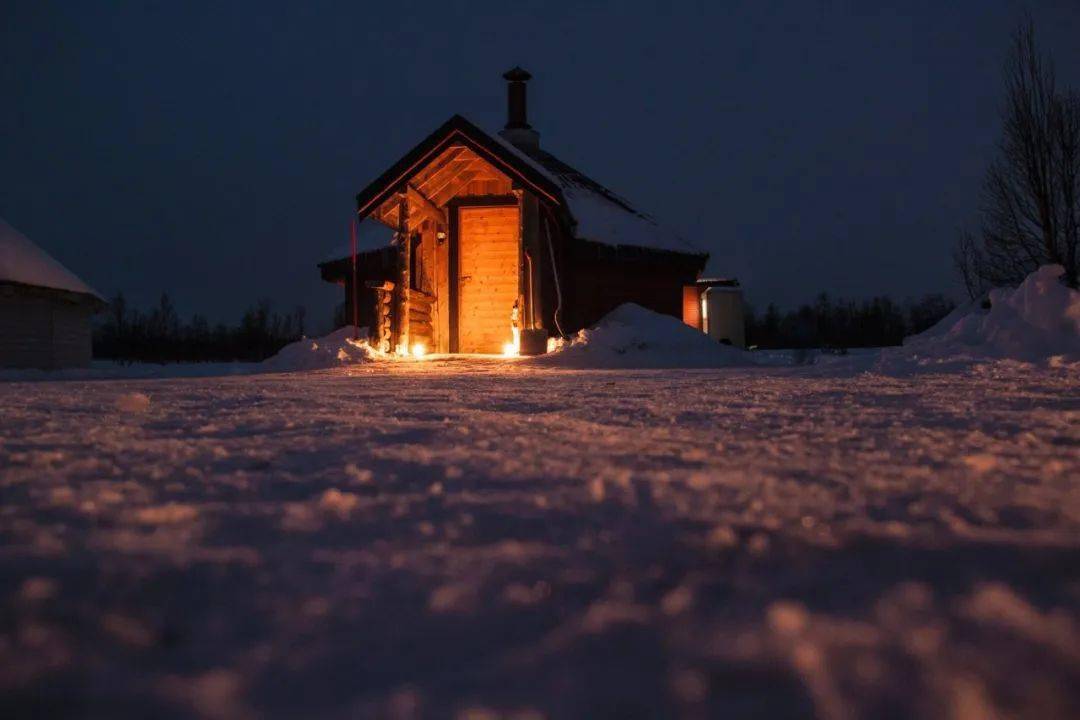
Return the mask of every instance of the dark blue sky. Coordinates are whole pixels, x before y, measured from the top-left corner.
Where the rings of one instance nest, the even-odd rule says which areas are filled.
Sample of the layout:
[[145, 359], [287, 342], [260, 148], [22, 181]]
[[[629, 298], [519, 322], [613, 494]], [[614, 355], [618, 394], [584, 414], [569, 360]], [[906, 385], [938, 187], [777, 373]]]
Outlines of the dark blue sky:
[[[871, 8], [878, 3], [799, 0], [738, 3], [316, 3], [61, 3], [6, 1], [0, 13], [0, 214], [105, 294], [122, 291], [144, 305], [168, 288], [181, 311], [232, 321], [255, 299], [268, 296], [283, 310], [300, 303], [324, 326], [340, 291], [321, 283], [314, 264], [345, 241], [354, 192], [455, 111], [493, 130], [502, 126], [505, 103], [501, 72], [517, 63], [531, 70], [530, 119], [546, 148], [628, 197], [713, 253], [709, 271], [742, 278], [752, 303], [790, 306], [826, 290], [835, 295], [959, 293], [948, 259], [956, 228], [976, 216], [980, 178], [996, 138], [1001, 65], [1010, 30], [1024, 5], [1011, 1], [887, 3], [905, 10]], [[1055, 54], [1062, 78], [1080, 86], [1080, 1], [1046, 0], [1030, 3], [1043, 48]]]

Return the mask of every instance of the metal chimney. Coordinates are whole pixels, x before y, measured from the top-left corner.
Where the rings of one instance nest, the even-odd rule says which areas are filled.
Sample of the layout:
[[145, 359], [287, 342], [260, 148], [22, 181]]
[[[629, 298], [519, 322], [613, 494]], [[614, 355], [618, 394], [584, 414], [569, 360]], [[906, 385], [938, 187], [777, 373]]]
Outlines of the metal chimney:
[[530, 73], [516, 66], [502, 75], [507, 82], [507, 122], [505, 127], [499, 134], [512, 144], [521, 149], [525, 150], [539, 148], [539, 134], [527, 123], [527, 93], [526, 84], [532, 77]]

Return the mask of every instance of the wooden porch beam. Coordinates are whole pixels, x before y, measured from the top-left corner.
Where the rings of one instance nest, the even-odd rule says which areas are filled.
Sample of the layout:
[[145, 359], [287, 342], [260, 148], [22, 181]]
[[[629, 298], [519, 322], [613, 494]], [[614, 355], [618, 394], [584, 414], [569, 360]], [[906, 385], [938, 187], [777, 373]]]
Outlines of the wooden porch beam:
[[463, 172], [456, 177], [453, 182], [444, 187], [441, 191], [439, 196], [437, 196], [436, 201], [445, 204], [469, 183], [475, 179], [482, 173], [482, 169], [474, 169]]
[[430, 219], [437, 224], [446, 224], [446, 213], [424, 194], [409, 183], [406, 192], [410, 207], [415, 209], [417, 213]]
[[462, 157], [467, 149], [462, 145], [454, 145], [449, 148], [438, 158], [430, 165], [417, 174], [411, 181], [414, 186], [423, 191], [425, 185], [438, 175], [440, 171], [455, 161], [468, 160]]
[[428, 197], [438, 206], [444, 205], [447, 199], [444, 199], [445, 189], [452, 184], [466, 172], [470, 172], [476, 173], [487, 164], [483, 159], [476, 157], [468, 162], [463, 164], [453, 173], [444, 173], [438, 184], [433, 186], [425, 191]]
[[396, 239], [399, 244], [398, 252], [399, 274], [399, 281], [396, 288], [397, 296], [397, 308], [395, 350], [401, 349], [408, 352], [410, 338], [409, 315], [409, 295], [408, 290], [411, 285], [410, 273], [411, 255], [411, 242], [408, 232], [408, 199], [406, 191], [397, 195], [398, 201], [398, 223]]

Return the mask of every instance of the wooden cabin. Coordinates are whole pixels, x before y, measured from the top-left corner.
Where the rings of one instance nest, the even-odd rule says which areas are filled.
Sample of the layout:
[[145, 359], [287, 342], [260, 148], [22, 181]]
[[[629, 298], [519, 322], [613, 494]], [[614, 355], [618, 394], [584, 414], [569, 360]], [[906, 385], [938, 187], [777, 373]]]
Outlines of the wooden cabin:
[[408, 353], [419, 345], [429, 352], [458, 353], [545, 352], [548, 336], [566, 335], [593, 324], [620, 304], [632, 302], [700, 326], [700, 291], [695, 283], [709, 257], [619, 196], [541, 148], [538, 134], [526, 121], [526, 71], [516, 68], [503, 75], [508, 84], [508, 122], [497, 135], [489, 134], [461, 116], [451, 118], [356, 195], [358, 220], [379, 222], [393, 230], [393, 240], [383, 247], [321, 263], [322, 279], [344, 286], [347, 320], [354, 314], [382, 349]]
[[90, 365], [92, 349], [91, 317], [105, 307], [105, 302], [96, 292], [38, 246], [0, 218], [0, 368], [19, 368], [56, 369]]

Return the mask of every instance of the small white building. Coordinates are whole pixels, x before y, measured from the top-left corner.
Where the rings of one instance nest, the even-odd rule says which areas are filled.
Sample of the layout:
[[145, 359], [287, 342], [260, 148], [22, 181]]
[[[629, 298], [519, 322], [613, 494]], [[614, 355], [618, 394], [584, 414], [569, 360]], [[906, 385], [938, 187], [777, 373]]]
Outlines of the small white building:
[[85, 366], [90, 363], [92, 347], [91, 316], [105, 307], [105, 302], [100, 295], [43, 250], [0, 218], [0, 367], [53, 369]]

